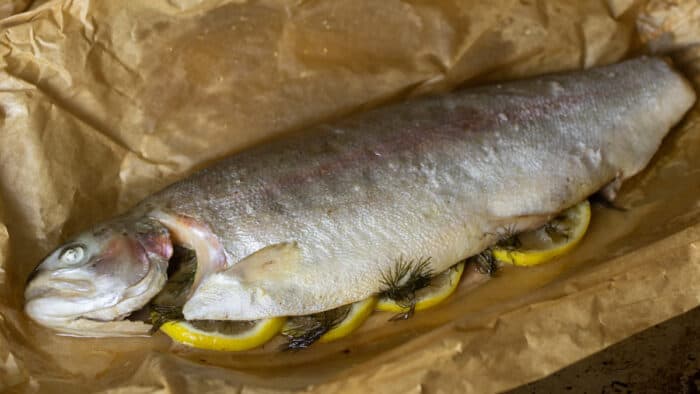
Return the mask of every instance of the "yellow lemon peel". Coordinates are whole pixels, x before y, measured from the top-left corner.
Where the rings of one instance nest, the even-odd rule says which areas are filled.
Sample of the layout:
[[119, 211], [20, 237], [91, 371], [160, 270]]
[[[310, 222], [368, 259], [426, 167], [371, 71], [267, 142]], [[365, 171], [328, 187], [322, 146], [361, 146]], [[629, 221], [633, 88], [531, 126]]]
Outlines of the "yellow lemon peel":
[[[458, 285], [464, 269], [464, 261], [439, 274], [432, 279], [431, 283], [428, 287], [418, 290], [416, 293], [415, 311], [425, 310], [442, 302], [454, 293]], [[408, 311], [408, 307], [401, 305], [394, 300], [382, 296], [377, 303], [376, 309], [382, 311], [386, 311], [399, 313]]]
[[319, 342], [330, 342], [344, 337], [352, 333], [364, 323], [373, 311], [377, 303], [377, 297], [369, 297], [367, 299], [354, 303], [344, 320], [323, 335], [319, 340]]
[[562, 232], [566, 235], [557, 241], [551, 238], [544, 227], [539, 229], [520, 234], [519, 238], [523, 240], [522, 246], [516, 249], [494, 247], [492, 252], [495, 259], [518, 266], [533, 266], [543, 263], [568, 252], [576, 246], [584, 237], [590, 222], [591, 213], [589, 201], [584, 201], [566, 210], [549, 225], [563, 227]]
[[161, 326], [160, 330], [177, 342], [200, 349], [223, 351], [240, 351], [249, 350], [260, 346], [267, 342], [280, 332], [286, 320], [284, 316], [255, 321], [252, 326], [234, 334], [229, 334], [216, 331], [206, 331], [196, 327], [191, 322], [185, 321], [173, 321], [167, 322]]

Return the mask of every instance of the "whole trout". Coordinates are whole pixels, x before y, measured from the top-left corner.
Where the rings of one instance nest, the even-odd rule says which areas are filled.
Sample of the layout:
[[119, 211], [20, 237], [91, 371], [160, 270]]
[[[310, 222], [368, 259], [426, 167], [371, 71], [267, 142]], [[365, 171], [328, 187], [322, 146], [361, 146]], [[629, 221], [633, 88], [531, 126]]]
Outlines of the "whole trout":
[[173, 244], [194, 248], [198, 262], [197, 274], [183, 311], [186, 319], [243, 320], [310, 314], [361, 300], [382, 290], [382, 277], [400, 261], [428, 260], [433, 272], [440, 272], [494, 244], [503, 228], [522, 231], [538, 227], [557, 214], [609, 185], [607, 191], [644, 168], [669, 130], [696, 101], [692, 87], [661, 58], [640, 58], [610, 66], [467, 90], [395, 104], [279, 139], [230, 157], [147, 198], [127, 214], [79, 235], [47, 257], [38, 267], [26, 290], [26, 311], [35, 321], [72, 334], [96, 335], [98, 331], [127, 332], [100, 322], [121, 320], [145, 304], [163, 287]]

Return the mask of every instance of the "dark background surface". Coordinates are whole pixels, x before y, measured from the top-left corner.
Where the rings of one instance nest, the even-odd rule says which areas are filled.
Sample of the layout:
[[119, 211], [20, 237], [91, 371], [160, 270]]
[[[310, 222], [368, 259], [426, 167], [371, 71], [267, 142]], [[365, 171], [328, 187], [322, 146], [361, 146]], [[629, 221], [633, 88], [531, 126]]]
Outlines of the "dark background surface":
[[548, 377], [508, 392], [510, 394], [545, 393], [700, 393], [700, 308], [696, 308], [691, 311], [643, 331], [623, 341], [567, 367]]

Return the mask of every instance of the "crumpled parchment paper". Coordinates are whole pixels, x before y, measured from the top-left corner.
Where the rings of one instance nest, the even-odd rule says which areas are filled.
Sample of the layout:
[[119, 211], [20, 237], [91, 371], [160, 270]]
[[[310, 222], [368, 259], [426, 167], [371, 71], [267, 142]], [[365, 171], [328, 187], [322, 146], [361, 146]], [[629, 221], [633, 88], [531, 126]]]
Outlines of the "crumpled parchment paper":
[[[595, 208], [590, 232], [579, 249], [553, 263], [529, 269], [510, 268], [477, 290], [462, 289], [445, 304], [400, 323], [386, 323], [386, 315], [376, 314], [352, 337], [297, 353], [279, 353], [269, 346], [247, 353], [211, 353], [176, 346], [160, 333], [152, 338], [96, 339], [61, 337], [28, 321], [21, 311], [24, 280], [42, 256], [71, 234], [126, 209], [150, 193], [218, 159], [276, 135], [392, 101], [464, 86], [610, 63], [645, 52], [669, 54], [696, 85], [700, 80], [700, 5], [695, 1], [614, 0], [374, 1], [173, 0], [131, 1], [36, 1], [28, 11], [0, 21], [0, 392], [219, 392], [236, 389], [250, 394], [307, 390], [311, 392], [495, 392], [535, 380], [641, 330], [700, 305], [700, 111], [696, 107], [670, 135], [648, 169], [625, 184], [618, 201], [627, 212]], [[24, 2], [2, 2], [13, 5], [13, 13], [30, 6]]]

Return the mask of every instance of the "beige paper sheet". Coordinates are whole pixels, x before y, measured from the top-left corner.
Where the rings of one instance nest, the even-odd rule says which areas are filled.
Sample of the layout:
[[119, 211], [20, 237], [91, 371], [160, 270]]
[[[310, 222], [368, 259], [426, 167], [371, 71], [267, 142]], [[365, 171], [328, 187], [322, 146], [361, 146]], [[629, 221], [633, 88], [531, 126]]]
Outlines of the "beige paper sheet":
[[161, 334], [152, 338], [94, 339], [61, 337], [28, 321], [21, 311], [24, 280], [43, 255], [73, 233], [124, 210], [148, 194], [224, 156], [278, 134], [407, 97], [469, 85], [610, 63], [650, 50], [670, 55], [695, 83], [700, 82], [700, 51], [692, 46], [700, 41], [700, 5], [695, 1], [466, 0], [462, 1], [311, 1], [78, 0], [41, 2], [33, 10], [0, 20], [0, 324], [0, 391], [13, 392], [222, 392], [236, 388], [248, 394], [308, 390], [312, 392], [496, 392], [537, 379], [639, 331], [700, 305], [700, 109], [695, 108], [667, 139], [649, 169], [625, 184], [618, 201], [628, 212], [595, 208], [590, 233], [576, 251], [550, 264], [529, 269], [506, 269], [496, 278], [476, 290], [463, 289], [443, 305], [400, 323], [386, 323], [386, 315], [376, 314], [352, 337], [297, 353], [277, 353], [272, 345], [247, 353], [213, 353], [177, 347]]

